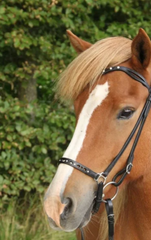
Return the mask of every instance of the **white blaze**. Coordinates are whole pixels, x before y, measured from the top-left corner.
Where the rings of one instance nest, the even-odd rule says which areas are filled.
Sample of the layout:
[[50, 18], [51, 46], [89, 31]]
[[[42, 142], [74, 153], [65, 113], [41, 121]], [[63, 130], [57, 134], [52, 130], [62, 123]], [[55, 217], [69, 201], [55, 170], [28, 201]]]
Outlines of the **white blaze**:
[[[109, 92], [109, 87], [108, 82], [107, 82], [102, 85], [97, 85], [94, 89], [90, 94], [80, 114], [76, 128], [74, 134], [70, 143], [68, 147], [63, 156], [64, 157], [69, 158], [76, 161], [76, 159], [79, 153], [82, 148], [83, 144], [86, 134], [88, 125], [92, 115], [94, 111], [97, 107], [101, 105], [102, 101], [106, 98]], [[74, 168], [64, 164], [60, 164], [58, 168], [57, 172], [48, 190], [48, 192], [51, 186], [51, 192], [55, 191], [59, 196], [64, 190], [67, 182]], [[56, 188], [57, 185], [57, 190]]]
[[97, 85], [91, 93], [84, 106], [80, 114], [76, 128], [72, 139], [68, 147], [63, 156], [64, 157], [69, 158], [76, 161], [76, 159], [83, 145], [84, 140], [86, 135], [87, 128], [92, 115], [94, 111], [102, 102], [107, 96], [109, 91], [108, 90], [109, 86], [107, 81], [105, 84], [101, 85]]

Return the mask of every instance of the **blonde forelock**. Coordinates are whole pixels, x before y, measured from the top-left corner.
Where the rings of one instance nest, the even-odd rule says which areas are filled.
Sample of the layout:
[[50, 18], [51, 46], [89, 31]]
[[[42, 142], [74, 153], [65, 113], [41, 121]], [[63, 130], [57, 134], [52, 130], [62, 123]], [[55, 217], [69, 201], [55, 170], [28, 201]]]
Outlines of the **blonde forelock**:
[[74, 100], [82, 91], [88, 84], [91, 86], [97, 81], [98, 77], [100, 77], [103, 70], [111, 66], [115, 66], [127, 60], [131, 57], [131, 40], [123, 37], [110, 37], [97, 42], [88, 49], [75, 58], [61, 75], [58, 84], [58, 90], [61, 96], [66, 99], [70, 99]]

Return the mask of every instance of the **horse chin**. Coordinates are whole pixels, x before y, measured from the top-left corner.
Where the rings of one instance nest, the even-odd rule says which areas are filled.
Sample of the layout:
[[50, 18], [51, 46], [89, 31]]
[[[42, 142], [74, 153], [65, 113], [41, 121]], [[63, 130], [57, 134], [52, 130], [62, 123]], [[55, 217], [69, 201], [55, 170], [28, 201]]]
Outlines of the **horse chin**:
[[92, 214], [92, 205], [88, 210], [84, 216], [83, 220], [82, 221], [78, 227], [78, 228], [82, 228], [86, 226], [89, 222], [91, 220]]

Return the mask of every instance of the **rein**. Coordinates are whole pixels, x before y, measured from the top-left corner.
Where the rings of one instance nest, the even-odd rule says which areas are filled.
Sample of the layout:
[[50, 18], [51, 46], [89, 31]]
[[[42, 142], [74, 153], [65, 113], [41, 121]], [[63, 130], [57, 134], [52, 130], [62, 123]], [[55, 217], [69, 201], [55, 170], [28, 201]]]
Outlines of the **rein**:
[[[59, 160], [59, 163], [67, 164], [80, 171], [92, 178], [97, 182], [98, 186], [98, 187], [95, 199], [94, 198], [93, 214], [98, 212], [101, 202], [105, 203], [106, 210], [108, 218], [109, 240], [113, 240], [114, 238], [114, 217], [112, 200], [117, 196], [118, 192], [118, 188], [125, 178], [127, 174], [130, 174], [133, 164], [134, 152], [138, 142], [140, 136], [147, 117], [151, 106], [151, 88], [144, 77], [135, 71], [129, 68], [122, 66], [117, 66], [115, 67], [111, 67], [108, 69], [103, 70], [103, 71], [102, 75], [115, 71], [123, 71], [133, 79], [140, 83], [145, 87], [148, 89], [149, 94], [147, 98], [143, 108], [137, 120], [135, 125], [123, 146], [117, 155], [107, 167], [104, 171], [105, 172], [97, 173], [95, 172], [90, 169], [82, 164], [68, 158], [64, 158], [64, 157]], [[106, 183], [107, 177], [117, 162], [120, 158], [131, 141], [135, 133], [136, 133], [136, 135], [127, 160], [125, 168], [119, 171], [113, 178], [111, 182]], [[104, 199], [105, 196], [103, 192], [105, 188], [110, 185], [114, 185], [112, 186], [116, 187], [116, 192], [114, 196], [110, 199]], [[84, 236], [83, 229], [81, 229], [81, 240], [84, 240]], [[100, 183], [98, 182], [100, 178], [104, 179]]]

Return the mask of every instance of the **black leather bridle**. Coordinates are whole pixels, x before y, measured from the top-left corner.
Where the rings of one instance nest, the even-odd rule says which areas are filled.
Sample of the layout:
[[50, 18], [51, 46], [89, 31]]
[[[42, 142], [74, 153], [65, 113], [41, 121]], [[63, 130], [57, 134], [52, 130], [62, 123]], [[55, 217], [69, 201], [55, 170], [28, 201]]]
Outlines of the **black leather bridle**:
[[[145, 122], [149, 112], [151, 104], [151, 88], [148, 84], [146, 80], [142, 75], [135, 71], [129, 68], [122, 66], [118, 66], [114, 67], [110, 67], [110, 68], [103, 71], [102, 75], [115, 71], [123, 71], [133, 79], [137, 81], [147, 88], [149, 93], [143, 108], [140, 114], [134, 127], [129, 136], [125, 142], [123, 146], [117, 155], [107, 167], [104, 171], [105, 172], [97, 173], [93, 171], [87, 167], [71, 159], [67, 158], [64, 157], [59, 160], [59, 163], [63, 163], [69, 165], [78, 170], [82, 172], [92, 178], [98, 183], [98, 187], [95, 199], [94, 200], [93, 213], [99, 212], [98, 211], [101, 203], [104, 202], [105, 204], [108, 218], [109, 234], [109, 240], [113, 240], [114, 238], [114, 221], [113, 206], [112, 201], [116, 196], [118, 192], [118, 186], [122, 183], [128, 173], [129, 175], [131, 170], [133, 166], [133, 164], [134, 152]], [[111, 182], [106, 183], [106, 181], [107, 177], [112, 169], [120, 158], [131, 141], [133, 137], [136, 134], [135, 138], [128, 157], [127, 160], [125, 168], [124, 168], [117, 173], [113, 178]], [[103, 191], [108, 185], [112, 185], [116, 187], [117, 189], [115, 196], [114, 196], [110, 199], [104, 199], [104, 195]], [[84, 238], [83, 230], [81, 230], [81, 239], [83, 240]], [[104, 179], [100, 183], [98, 182], [100, 178]]]

